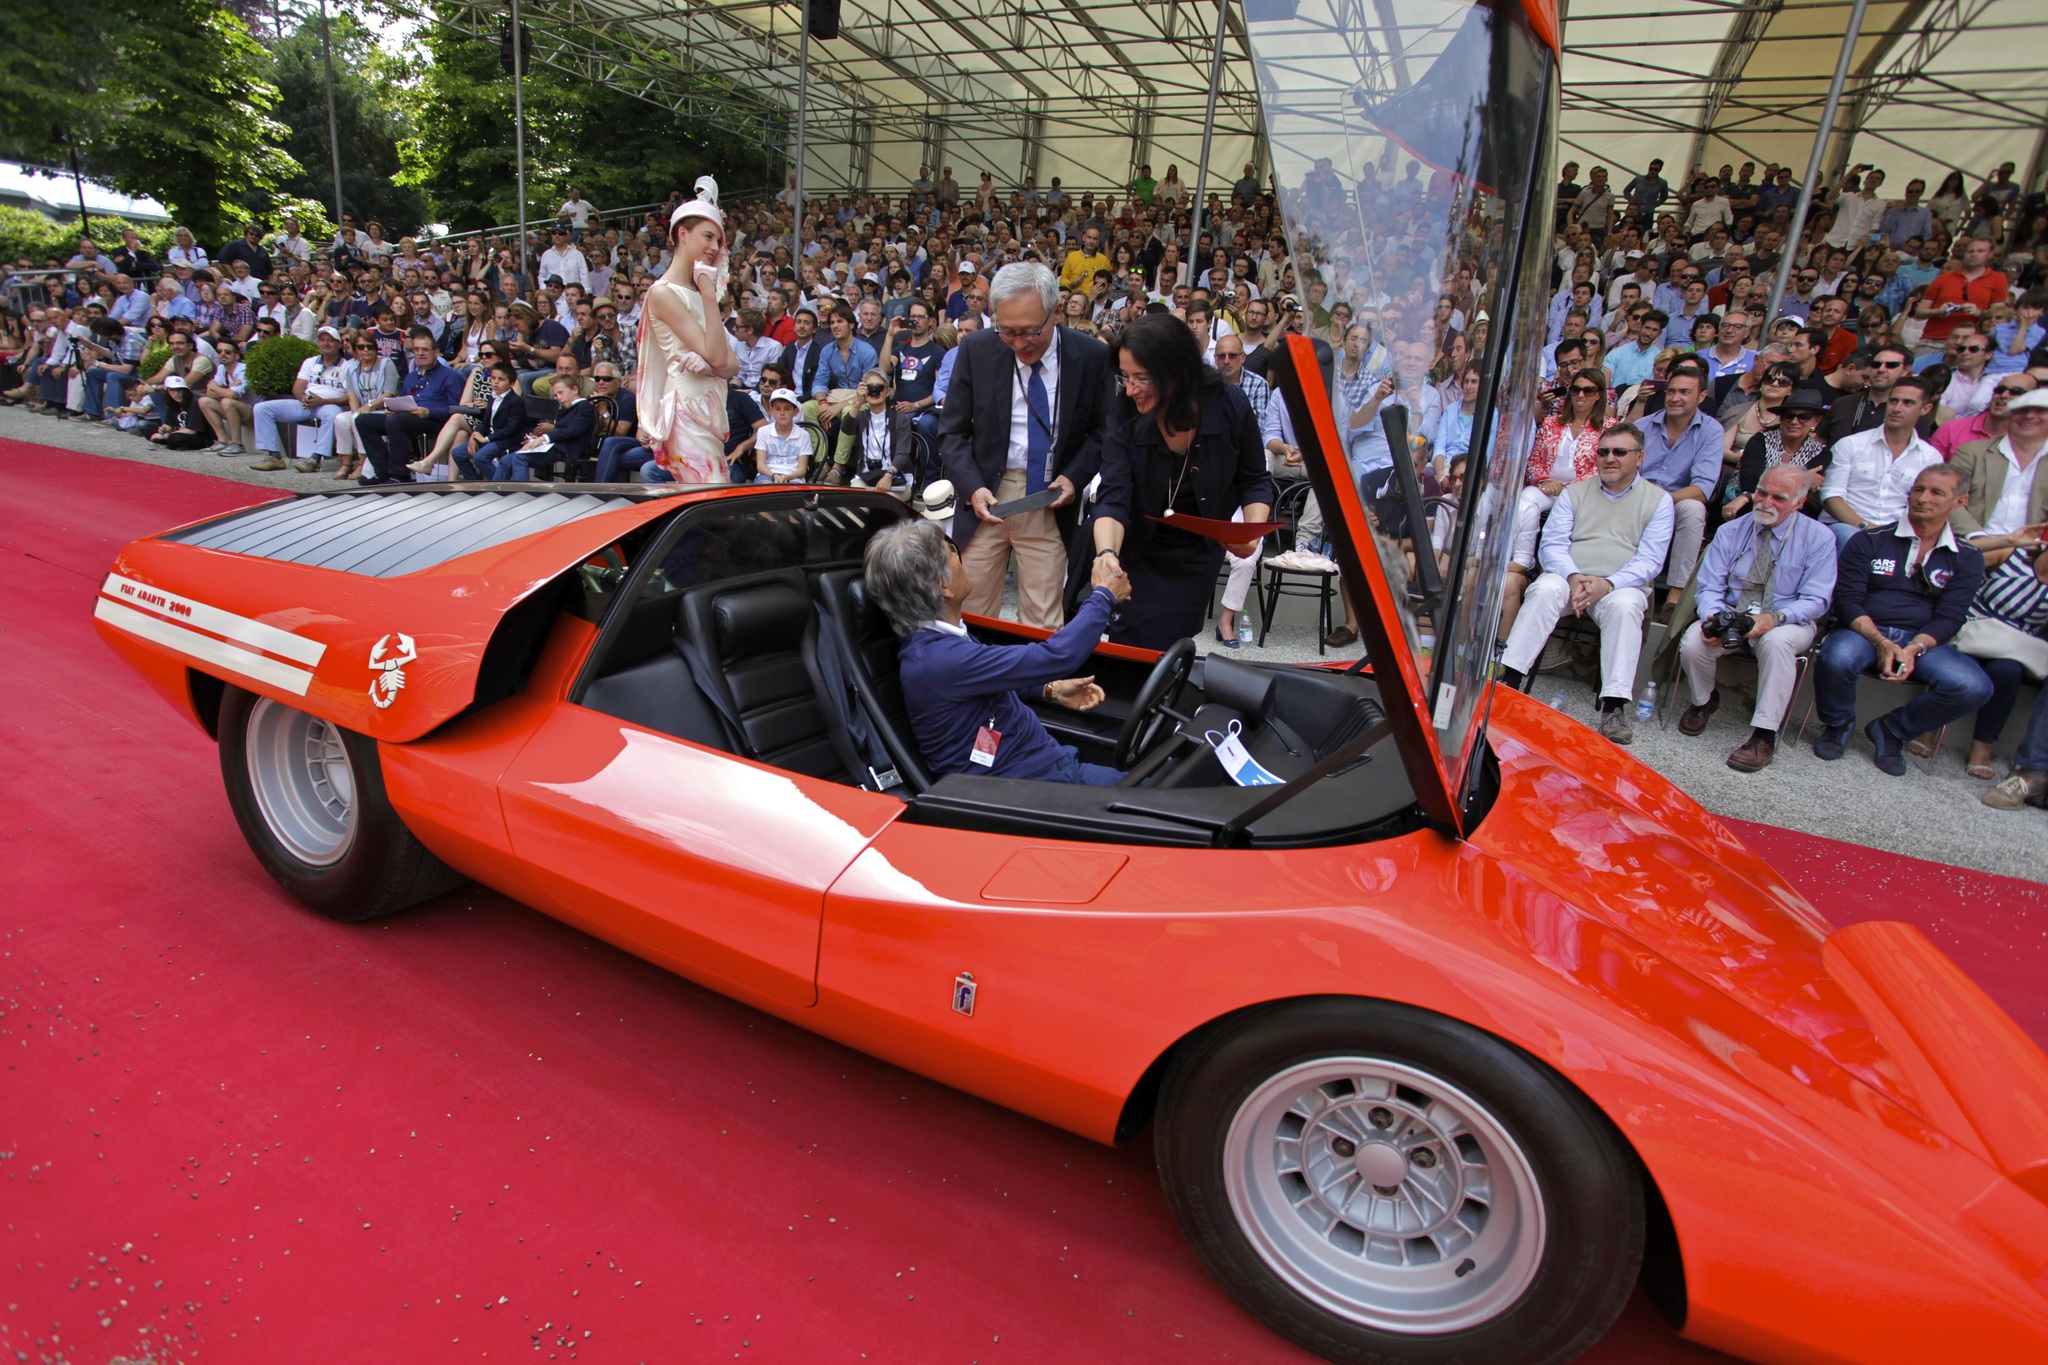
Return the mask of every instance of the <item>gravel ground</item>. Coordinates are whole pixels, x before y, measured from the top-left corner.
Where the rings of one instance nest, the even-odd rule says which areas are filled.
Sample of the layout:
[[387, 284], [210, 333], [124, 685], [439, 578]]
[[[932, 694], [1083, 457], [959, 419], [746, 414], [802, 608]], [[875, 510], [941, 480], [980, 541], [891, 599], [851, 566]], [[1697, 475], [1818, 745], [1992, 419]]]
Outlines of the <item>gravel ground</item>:
[[[2003, 813], [1980, 805], [1987, 784], [1962, 773], [1968, 729], [1955, 726], [1941, 752], [1929, 761], [1910, 757], [1907, 777], [1892, 779], [1872, 766], [1868, 742], [1858, 735], [1844, 759], [1825, 763], [1811, 754], [1812, 726], [1803, 743], [1780, 742], [1775, 762], [1762, 774], [1746, 775], [1726, 767], [1725, 756], [1748, 736], [1748, 699], [1724, 687], [1723, 704], [1701, 737], [1686, 738], [1676, 730], [1677, 702], [1667, 706], [1665, 721], [1638, 722], [1631, 752], [1661, 772], [1716, 814], [1767, 823], [1898, 853], [2048, 883], [2048, 816], [2034, 809]], [[227, 457], [162, 450], [133, 435], [79, 421], [62, 421], [0, 406], [0, 436], [115, 458], [150, 462], [274, 488], [309, 492], [337, 486], [328, 474], [258, 473], [248, 468], [256, 456]], [[1358, 646], [1317, 655], [1312, 601], [1284, 601], [1264, 647], [1235, 650], [1235, 657], [1286, 662], [1358, 657]], [[1544, 676], [1532, 691], [1545, 701], [1562, 694], [1566, 713], [1589, 722], [1594, 710], [1591, 687]], [[1005, 615], [1015, 615], [1014, 593], [1006, 594]], [[1198, 639], [1201, 649], [1220, 648], [1211, 636]]]

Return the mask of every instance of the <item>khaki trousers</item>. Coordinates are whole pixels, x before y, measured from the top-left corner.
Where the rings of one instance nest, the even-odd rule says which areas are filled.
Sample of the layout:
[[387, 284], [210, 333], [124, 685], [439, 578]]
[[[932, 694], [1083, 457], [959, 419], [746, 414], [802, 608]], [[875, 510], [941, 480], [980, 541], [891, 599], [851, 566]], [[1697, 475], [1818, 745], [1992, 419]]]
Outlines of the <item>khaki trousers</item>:
[[[1750, 644], [1758, 666], [1756, 704], [1751, 720], [1752, 727], [1779, 731], [1791, 702], [1799, 656], [1812, 645], [1816, 632], [1814, 624], [1779, 624]], [[1723, 652], [1718, 639], [1708, 640], [1703, 635], [1700, 622], [1695, 621], [1681, 640], [1680, 652], [1694, 705], [1705, 705], [1717, 685], [1717, 671]]]
[[[963, 606], [967, 613], [996, 617], [1000, 612], [1006, 571], [1014, 554], [1021, 623], [1054, 631], [1064, 624], [1062, 597], [1069, 557], [1051, 508], [1042, 508], [994, 523], [980, 522], [961, 556], [973, 587]], [[998, 504], [1026, 496], [1026, 478], [1023, 470], [1009, 470], [994, 491]]]

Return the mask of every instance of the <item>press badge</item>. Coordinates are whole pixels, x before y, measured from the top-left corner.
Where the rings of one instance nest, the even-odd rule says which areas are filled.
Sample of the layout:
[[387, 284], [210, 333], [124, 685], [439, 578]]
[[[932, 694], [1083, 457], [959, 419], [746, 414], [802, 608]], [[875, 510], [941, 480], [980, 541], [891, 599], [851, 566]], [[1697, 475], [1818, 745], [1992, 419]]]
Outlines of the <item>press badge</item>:
[[987, 768], [993, 767], [1001, 734], [986, 725], [978, 729], [969, 758], [970, 763]]
[[1204, 736], [1214, 749], [1225, 771], [1238, 786], [1284, 785], [1283, 780], [1262, 766], [1250, 755], [1241, 742], [1241, 722], [1232, 719], [1226, 732], [1208, 730]]

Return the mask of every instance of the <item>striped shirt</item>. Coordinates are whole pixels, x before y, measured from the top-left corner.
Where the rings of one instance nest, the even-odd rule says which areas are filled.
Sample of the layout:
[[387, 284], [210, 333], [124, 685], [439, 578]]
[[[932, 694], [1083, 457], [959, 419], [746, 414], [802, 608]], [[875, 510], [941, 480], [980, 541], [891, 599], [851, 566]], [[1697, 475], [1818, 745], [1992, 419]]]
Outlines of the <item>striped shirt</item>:
[[1971, 607], [1970, 617], [1996, 619], [2035, 636], [2048, 637], [2048, 583], [2043, 583], [2034, 571], [2034, 560], [2042, 551], [2017, 550], [1987, 576]]

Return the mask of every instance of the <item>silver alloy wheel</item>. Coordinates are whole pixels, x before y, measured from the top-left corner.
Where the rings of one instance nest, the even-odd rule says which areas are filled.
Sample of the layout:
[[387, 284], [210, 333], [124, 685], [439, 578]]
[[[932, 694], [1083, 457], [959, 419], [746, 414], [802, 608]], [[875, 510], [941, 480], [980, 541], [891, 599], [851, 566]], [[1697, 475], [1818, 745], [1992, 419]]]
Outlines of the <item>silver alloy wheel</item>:
[[333, 866], [349, 851], [357, 831], [356, 776], [340, 730], [329, 722], [265, 698], [258, 698], [251, 708], [245, 732], [245, 758], [255, 804], [270, 832], [295, 859], [315, 867]]
[[1292, 1065], [1259, 1085], [1234, 1114], [1226, 1140], [1224, 1179], [1234, 1218], [1261, 1258], [1292, 1290], [1337, 1316], [1377, 1330], [1417, 1335], [1446, 1333], [1478, 1327], [1510, 1308], [1534, 1280], [1547, 1241], [1544, 1211], [1532, 1165], [1500, 1121], [1472, 1098], [1437, 1077], [1399, 1063], [1364, 1057], [1333, 1057]]

